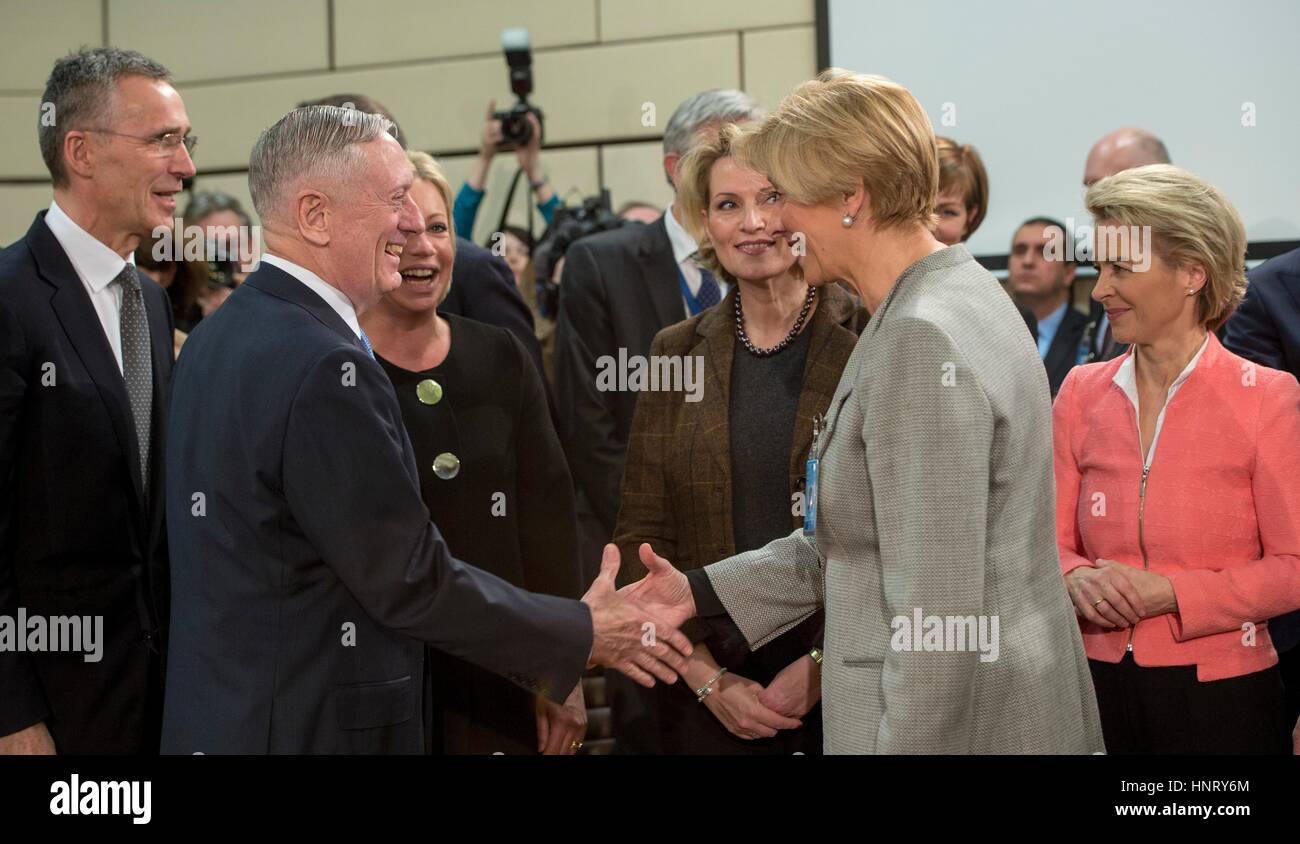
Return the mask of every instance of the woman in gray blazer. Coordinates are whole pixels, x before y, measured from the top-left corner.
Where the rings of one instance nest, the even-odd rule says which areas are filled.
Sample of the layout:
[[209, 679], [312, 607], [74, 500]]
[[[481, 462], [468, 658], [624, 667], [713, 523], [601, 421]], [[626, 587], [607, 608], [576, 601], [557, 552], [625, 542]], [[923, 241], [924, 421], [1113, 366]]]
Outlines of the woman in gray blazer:
[[751, 647], [758, 648], [824, 606], [826, 623], [822, 680], [825, 750], [829, 753], [1089, 753], [1103, 750], [1095, 697], [1072, 606], [1060, 582], [1054, 531], [1051, 414], [1043, 367], [1014, 304], [961, 244], [945, 248], [930, 232], [939, 178], [935, 137], [923, 108], [907, 90], [889, 80], [831, 70], [797, 88], [774, 113], [739, 139], [737, 156], [769, 178], [784, 195], [781, 218], [812, 285], [842, 279], [872, 313], [831, 401], [816, 446], [814, 512], [800, 531], [683, 576], [644, 544], [639, 553], [650, 574], [627, 589], [642, 603], [682, 617], [731, 618]]

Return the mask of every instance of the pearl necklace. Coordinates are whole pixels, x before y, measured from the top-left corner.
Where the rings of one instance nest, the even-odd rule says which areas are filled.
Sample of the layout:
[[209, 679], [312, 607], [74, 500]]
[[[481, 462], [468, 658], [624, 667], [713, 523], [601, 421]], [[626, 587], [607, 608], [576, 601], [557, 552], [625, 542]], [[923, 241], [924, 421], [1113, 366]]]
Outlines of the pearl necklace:
[[799, 334], [815, 298], [817, 288], [810, 285], [800, 313], [785, 338], [778, 344], [769, 348], [758, 348], [751, 343], [744, 328], [740, 291], [737, 291], [735, 301], [736, 336], [748, 352], [758, 357], [767, 357], [777, 354], [788, 346]]

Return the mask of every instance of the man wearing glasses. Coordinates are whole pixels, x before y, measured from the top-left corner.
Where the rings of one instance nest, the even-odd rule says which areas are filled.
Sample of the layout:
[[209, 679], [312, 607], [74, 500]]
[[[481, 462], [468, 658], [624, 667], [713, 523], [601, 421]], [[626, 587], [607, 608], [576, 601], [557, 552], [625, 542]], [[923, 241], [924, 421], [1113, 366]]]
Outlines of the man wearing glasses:
[[133, 253], [156, 226], [171, 227], [183, 181], [196, 172], [190, 154], [196, 142], [183, 104], [164, 66], [130, 50], [86, 49], [57, 61], [44, 91], [38, 127], [40, 149], [53, 181], [54, 199], [21, 240], [0, 252], [0, 635], [7, 623], [11, 635], [0, 639], [0, 753], [154, 753], [158, 750], [168, 585], [162, 510], [167, 391], [172, 364], [172, 316], [164, 290], [135, 269]]

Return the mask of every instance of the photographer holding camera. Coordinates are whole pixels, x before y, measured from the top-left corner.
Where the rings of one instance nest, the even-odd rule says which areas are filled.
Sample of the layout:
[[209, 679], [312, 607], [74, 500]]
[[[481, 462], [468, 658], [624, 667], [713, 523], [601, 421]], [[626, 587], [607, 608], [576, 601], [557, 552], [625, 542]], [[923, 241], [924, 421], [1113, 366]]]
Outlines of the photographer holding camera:
[[[463, 183], [455, 197], [453, 215], [457, 230], [467, 237], [471, 235], [480, 205], [486, 193], [486, 179], [492, 160], [498, 152], [512, 147], [504, 136], [502, 116], [495, 111], [495, 102], [490, 100], [481, 135], [480, 150], [467, 181]], [[539, 210], [548, 226], [552, 222], [555, 211], [563, 204], [540, 167], [540, 151], [542, 139], [541, 127], [534, 113], [526, 113], [520, 118], [528, 128], [526, 141], [513, 147], [523, 177], [527, 179]]]

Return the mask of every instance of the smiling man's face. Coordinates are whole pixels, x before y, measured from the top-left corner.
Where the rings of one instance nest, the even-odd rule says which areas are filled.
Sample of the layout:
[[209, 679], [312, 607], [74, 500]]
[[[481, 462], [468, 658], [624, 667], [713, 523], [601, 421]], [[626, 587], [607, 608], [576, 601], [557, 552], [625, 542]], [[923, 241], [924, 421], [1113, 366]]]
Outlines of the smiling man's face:
[[186, 135], [192, 129], [181, 97], [167, 81], [140, 76], [126, 76], [117, 81], [112, 105], [103, 124], [84, 128], [108, 130], [88, 133], [95, 151], [92, 183], [95, 201], [105, 215], [113, 218], [117, 230], [143, 236], [160, 227], [171, 228], [176, 214], [176, 196], [183, 188], [183, 181], [196, 173], [193, 162], [183, 144], [163, 155], [151, 140], [168, 133]]
[[328, 279], [349, 297], [359, 314], [372, 305], [381, 297], [401, 285], [400, 265], [402, 250], [408, 238], [421, 232], [424, 226], [420, 211], [411, 195], [414, 174], [413, 167], [398, 143], [388, 133], [357, 146], [363, 158], [352, 179], [340, 179], [331, 201], [336, 210], [329, 222], [334, 278]]

